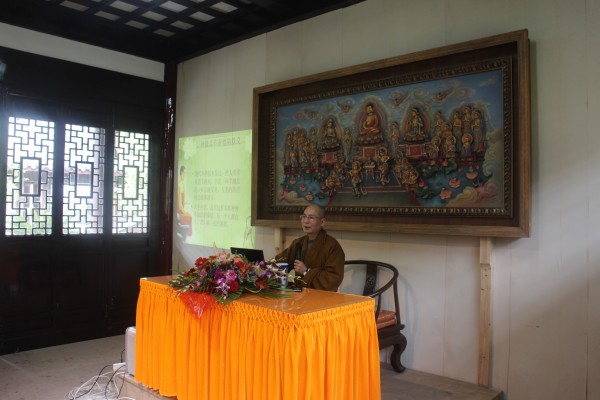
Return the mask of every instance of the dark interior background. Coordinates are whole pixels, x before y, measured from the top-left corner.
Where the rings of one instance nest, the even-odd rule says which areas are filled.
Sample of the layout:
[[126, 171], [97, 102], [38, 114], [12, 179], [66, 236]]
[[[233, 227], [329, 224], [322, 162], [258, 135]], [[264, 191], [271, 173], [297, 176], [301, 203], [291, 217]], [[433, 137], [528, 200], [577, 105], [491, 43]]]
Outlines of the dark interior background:
[[[149, 195], [150, 226], [147, 234], [113, 235], [111, 228], [111, 182], [105, 182], [103, 223], [104, 234], [63, 235], [60, 223], [62, 177], [59, 172], [64, 161], [57, 151], [54, 158], [54, 175], [53, 190], [54, 202], [52, 235], [6, 236], [4, 216], [0, 220], [0, 354], [124, 333], [126, 327], [135, 325], [135, 313], [140, 277], [161, 275], [166, 272], [159, 262], [161, 223], [159, 216], [159, 168], [151, 168]], [[8, 49], [0, 48], [0, 56], [8, 66], [0, 87], [0, 210], [3, 216], [6, 209], [7, 140], [8, 116], [23, 115], [56, 122], [55, 142], [59, 148], [64, 136], [60, 126], [75, 121], [83, 125], [100, 126], [106, 129], [108, 143], [115, 129], [150, 133], [150, 164], [158, 167], [161, 163], [164, 87], [163, 83]], [[111, 169], [112, 161], [107, 150], [106, 166]], [[108, 170], [106, 176], [113, 176]]]

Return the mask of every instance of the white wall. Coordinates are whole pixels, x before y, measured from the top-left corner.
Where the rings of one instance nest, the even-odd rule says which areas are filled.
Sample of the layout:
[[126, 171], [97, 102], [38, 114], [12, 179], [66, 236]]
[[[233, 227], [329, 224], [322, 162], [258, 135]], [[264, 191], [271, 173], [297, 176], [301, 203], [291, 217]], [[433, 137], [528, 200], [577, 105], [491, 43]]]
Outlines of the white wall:
[[[252, 89], [262, 85], [375, 60], [526, 28], [531, 41], [532, 78], [533, 218], [531, 238], [494, 240], [493, 261], [493, 325], [492, 386], [504, 390], [509, 400], [579, 400], [600, 398], [600, 245], [600, 234], [594, 227], [600, 225], [600, 162], [600, 136], [596, 131], [600, 123], [600, 25], [600, 0], [424, 0], [420, 1], [370, 0], [257, 37], [180, 64], [178, 76], [177, 135], [185, 135], [249, 129], [252, 122]], [[343, 232], [330, 232], [339, 239], [349, 258], [360, 257], [379, 259], [397, 265], [402, 275], [401, 296], [409, 344], [402, 361], [411, 368], [472, 382], [477, 382], [479, 267], [479, 238]], [[274, 251], [273, 229], [258, 228], [257, 246], [264, 248], [268, 256]], [[287, 231], [288, 241], [301, 232]]]
[[86, 65], [163, 82], [164, 78], [164, 64], [146, 59], [117, 52], [33, 31], [6, 24], [0, 22], [0, 46]]

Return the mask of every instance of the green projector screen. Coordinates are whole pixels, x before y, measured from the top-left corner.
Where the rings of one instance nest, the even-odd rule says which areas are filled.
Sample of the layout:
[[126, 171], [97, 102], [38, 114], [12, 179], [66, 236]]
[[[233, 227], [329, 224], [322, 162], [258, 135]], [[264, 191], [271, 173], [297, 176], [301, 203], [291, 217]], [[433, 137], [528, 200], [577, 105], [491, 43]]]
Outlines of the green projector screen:
[[177, 209], [175, 225], [176, 239], [188, 245], [193, 245], [198, 255], [212, 254], [213, 245], [221, 249], [229, 250], [230, 246], [243, 247], [254, 247], [254, 229], [251, 225], [251, 177], [252, 155], [252, 130], [180, 138], [178, 144], [179, 153], [177, 170], [179, 174], [176, 195]]

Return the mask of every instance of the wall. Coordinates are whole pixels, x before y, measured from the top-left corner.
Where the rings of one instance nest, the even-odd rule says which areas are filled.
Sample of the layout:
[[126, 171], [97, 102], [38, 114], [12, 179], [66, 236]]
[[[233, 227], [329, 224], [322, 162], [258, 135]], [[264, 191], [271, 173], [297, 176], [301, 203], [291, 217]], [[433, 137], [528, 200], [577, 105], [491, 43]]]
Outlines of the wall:
[[[531, 237], [522, 239], [495, 239], [492, 259], [493, 277], [493, 325], [492, 386], [504, 390], [509, 400], [579, 400], [600, 398], [600, 271], [600, 234], [593, 228], [600, 223], [599, 135], [595, 132], [600, 123], [600, 81], [596, 76], [600, 62], [600, 2], [591, 0], [552, 1], [544, 0], [424, 0], [419, 2], [390, 0], [371, 0], [256, 37], [180, 64], [178, 73], [177, 136], [248, 129], [252, 122], [252, 91], [254, 87], [334, 69], [526, 28], [531, 41], [532, 77], [533, 216]], [[410, 368], [471, 382], [477, 382], [479, 267], [479, 238], [343, 232], [330, 232], [339, 239], [349, 258], [375, 258], [395, 264], [402, 274], [401, 296], [409, 346], [402, 361]], [[268, 256], [274, 253], [273, 229], [257, 228], [257, 244]], [[287, 230], [287, 243], [301, 231]]]

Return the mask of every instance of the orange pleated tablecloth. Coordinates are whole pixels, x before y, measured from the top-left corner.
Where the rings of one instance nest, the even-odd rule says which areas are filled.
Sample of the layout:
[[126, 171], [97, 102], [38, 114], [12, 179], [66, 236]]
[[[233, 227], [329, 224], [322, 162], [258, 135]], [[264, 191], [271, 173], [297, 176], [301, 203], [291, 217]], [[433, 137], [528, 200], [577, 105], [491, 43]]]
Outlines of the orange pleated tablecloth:
[[226, 306], [216, 305], [197, 317], [167, 284], [172, 277], [141, 278], [137, 309], [136, 336], [135, 379], [165, 396], [177, 396], [178, 400], [373, 400], [380, 400], [380, 363], [373, 298], [308, 289], [283, 299], [271, 299], [248, 294]]

